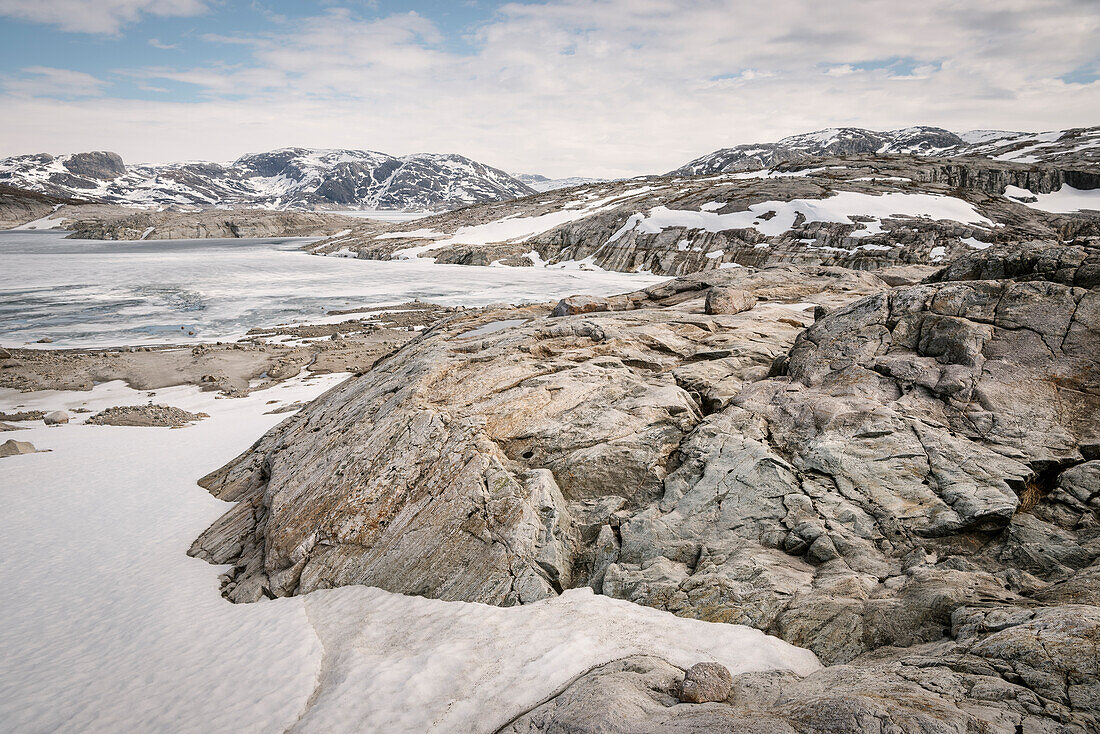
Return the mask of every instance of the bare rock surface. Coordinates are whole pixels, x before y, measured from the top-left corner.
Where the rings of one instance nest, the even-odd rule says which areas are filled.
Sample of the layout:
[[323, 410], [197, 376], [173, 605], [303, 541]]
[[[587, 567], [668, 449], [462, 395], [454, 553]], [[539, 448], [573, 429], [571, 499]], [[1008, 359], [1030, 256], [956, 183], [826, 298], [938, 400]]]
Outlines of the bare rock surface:
[[[308, 247], [318, 253], [355, 251], [362, 259], [433, 258], [438, 262], [474, 265], [564, 265], [675, 276], [739, 266], [763, 267], [780, 263], [838, 265], [865, 270], [944, 265], [961, 256], [992, 245], [1039, 240], [1061, 241], [1100, 236], [1100, 205], [1073, 210], [1048, 205], [1065, 187], [1092, 192], [1100, 187], [1100, 169], [1095, 162], [1011, 162], [975, 157], [952, 158], [839, 149], [785, 161], [753, 161], [748, 168], [702, 175], [671, 174], [550, 191], [505, 202], [485, 203], [403, 224], [383, 226], [365, 225]], [[527, 233], [517, 235], [517, 225], [526, 224]]]
[[733, 680], [729, 670], [719, 663], [711, 662], [702, 662], [694, 665], [687, 671], [680, 687], [679, 697], [682, 702], [693, 703], [703, 703], [724, 701], [728, 696], [731, 690]]
[[754, 295], [743, 290], [717, 286], [710, 289], [707, 293], [704, 306], [704, 312], [708, 314], [736, 314], [750, 309], [758, 302]]
[[63, 410], [59, 410], [46, 413], [43, 417], [43, 422], [47, 425], [55, 425], [66, 424], [69, 422], [70, 418], [69, 414]]
[[[136, 347], [95, 349], [11, 349], [0, 375], [0, 387], [29, 391], [50, 389], [67, 390], [90, 390], [97, 383], [121, 379], [140, 391], [190, 383], [235, 397], [268, 387], [306, 371], [316, 374], [363, 371], [414, 336], [416, 329], [429, 325], [455, 310], [430, 304], [412, 303], [397, 307], [353, 309], [327, 312], [331, 315], [348, 315], [348, 320], [328, 324], [263, 327], [252, 329], [246, 338], [237, 342], [178, 346]], [[32, 419], [8, 415], [7, 420]]]
[[135, 211], [128, 207], [99, 205], [92, 207], [67, 207], [57, 213], [67, 221], [66, 228], [74, 231], [70, 238], [112, 240], [162, 240], [177, 239], [330, 236], [364, 224], [360, 218], [325, 213], [260, 210], [210, 210], [195, 212], [165, 211]]
[[182, 427], [207, 417], [205, 413], [196, 414], [171, 406], [149, 404], [141, 406], [119, 406], [108, 408], [89, 418], [85, 423], [93, 425], [130, 426], [141, 427]]
[[[233, 601], [250, 601], [348, 584], [366, 584], [410, 594], [504, 605], [523, 604], [579, 587], [701, 620], [747, 624], [814, 651], [830, 667], [804, 678], [766, 674], [735, 677], [728, 703], [679, 705], [675, 688], [683, 674], [649, 660], [591, 672], [506, 731], [778, 731], [1090, 732], [1100, 727], [1098, 568], [1100, 552], [1100, 288], [1089, 286], [1096, 248], [1087, 243], [1010, 244], [978, 251], [919, 282], [891, 287], [873, 274], [817, 265], [707, 271], [608, 300], [608, 310], [549, 318], [548, 306], [453, 314], [357, 378], [338, 386], [280, 425], [239, 458], [201, 481], [215, 496], [239, 503], [193, 543], [192, 555], [230, 566], [222, 592]], [[754, 309], [735, 314], [705, 314], [705, 297], [712, 288], [738, 288], [759, 299]], [[506, 320], [514, 326], [461, 336]]]

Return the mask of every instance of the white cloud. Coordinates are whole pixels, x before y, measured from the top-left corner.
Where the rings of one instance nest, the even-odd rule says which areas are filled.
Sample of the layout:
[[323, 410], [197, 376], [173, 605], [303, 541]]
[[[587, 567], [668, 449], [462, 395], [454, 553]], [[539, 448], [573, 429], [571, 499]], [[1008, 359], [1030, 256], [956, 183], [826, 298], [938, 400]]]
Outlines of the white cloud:
[[962, 5], [952, 0], [906, 3], [878, 0], [823, 3], [804, 0], [774, 0], [766, 4], [736, 0], [560, 0], [548, 3], [507, 5], [471, 34], [472, 55], [455, 54], [431, 20], [411, 12], [368, 21], [343, 8], [288, 22], [283, 33], [260, 35], [229, 32], [206, 40], [245, 45], [252, 55], [248, 64], [129, 70], [144, 85], [167, 81], [190, 85], [202, 100], [191, 104], [90, 100], [61, 108], [50, 102], [22, 100], [6, 124], [0, 144], [8, 150], [117, 147], [128, 159], [231, 158], [245, 151], [285, 145], [361, 147], [400, 153], [422, 150], [461, 152], [509, 170], [561, 175], [628, 175], [669, 170], [695, 156], [726, 145], [773, 140], [784, 135], [838, 125], [885, 128], [931, 123], [954, 129], [985, 128], [1050, 129], [1098, 123], [1100, 84], [1067, 84], [1058, 77], [1096, 62], [1100, 17], [1098, 4], [1076, 0], [983, 0]]
[[144, 14], [165, 17], [193, 16], [207, 11], [207, 4], [202, 0], [0, 0], [0, 15], [33, 22], [55, 25], [66, 31], [99, 34], [116, 34], [125, 25], [136, 21]]
[[60, 97], [88, 97], [101, 95], [106, 82], [86, 73], [77, 71], [38, 66], [23, 68], [20, 74], [0, 79], [0, 85], [6, 93], [15, 97], [37, 97], [41, 96]]
[[148, 38], [148, 44], [153, 47], [163, 50], [179, 49], [179, 45], [162, 42], [157, 38]]

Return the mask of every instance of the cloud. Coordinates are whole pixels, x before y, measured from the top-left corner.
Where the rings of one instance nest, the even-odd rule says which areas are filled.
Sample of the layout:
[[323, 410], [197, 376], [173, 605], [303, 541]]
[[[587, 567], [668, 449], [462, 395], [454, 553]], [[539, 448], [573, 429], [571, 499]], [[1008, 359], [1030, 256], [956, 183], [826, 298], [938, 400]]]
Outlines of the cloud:
[[25, 67], [18, 75], [0, 78], [0, 85], [7, 94], [17, 97], [54, 97], [63, 98], [100, 96], [107, 83], [85, 72], [39, 66]]
[[147, 40], [149, 45], [157, 49], [166, 50], [178, 49], [180, 45], [162, 42], [157, 38], [151, 38]]
[[57, 26], [64, 31], [95, 34], [117, 34], [123, 26], [137, 21], [144, 14], [163, 17], [178, 17], [199, 15], [209, 10], [204, 0], [0, 0], [0, 15], [26, 21]]
[[286, 145], [361, 147], [401, 153], [425, 150], [461, 152], [510, 170], [560, 175], [628, 175], [669, 170], [695, 156], [728, 145], [774, 140], [784, 135], [838, 125], [887, 128], [929, 123], [955, 129], [985, 128], [1050, 129], [1098, 123], [1100, 83], [1082, 84], [1074, 70], [1097, 68], [1100, 6], [1078, 0], [929, 0], [919, 4], [877, 0], [822, 2], [774, 0], [764, 5], [740, 0], [559, 0], [543, 3], [509, 3], [466, 34], [468, 53], [453, 52], [444, 33], [427, 17], [412, 12], [372, 18], [345, 8], [331, 8], [260, 34], [228, 29], [203, 41], [247, 49], [248, 62], [229, 65], [210, 60], [185, 66], [132, 69], [126, 73], [146, 85], [170, 82], [191, 86], [200, 101], [191, 104], [90, 99], [78, 105], [23, 104], [0, 140], [11, 152], [42, 148], [121, 147], [144, 159], [211, 157], [229, 159], [246, 151]]

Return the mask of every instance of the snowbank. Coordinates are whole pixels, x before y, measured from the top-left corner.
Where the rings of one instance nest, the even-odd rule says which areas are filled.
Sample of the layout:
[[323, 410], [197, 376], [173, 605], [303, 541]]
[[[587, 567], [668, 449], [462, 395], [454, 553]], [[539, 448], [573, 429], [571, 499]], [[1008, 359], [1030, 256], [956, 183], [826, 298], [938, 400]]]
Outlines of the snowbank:
[[779, 668], [807, 673], [819, 666], [811, 653], [744, 627], [700, 622], [578, 590], [535, 605], [507, 609], [402, 596], [366, 587], [350, 587], [246, 605], [229, 605], [217, 592], [219, 569], [185, 556], [192, 539], [226, 509], [195, 483], [196, 478], [226, 462], [284, 416], [264, 415], [276, 398], [283, 404], [310, 399], [344, 378], [334, 375], [308, 381], [298, 379], [241, 399], [222, 399], [186, 386], [145, 393], [111, 382], [88, 392], [0, 393], [0, 409], [101, 408], [154, 401], [212, 415], [202, 423], [181, 429], [70, 425], [21, 431], [19, 436], [50, 452], [0, 459], [0, 499], [5, 509], [0, 537], [0, 616], [0, 717], [6, 731], [341, 732], [489, 732], [547, 698], [590, 668], [635, 653], [657, 655], [683, 667], [702, 660], [719, 660], [735, 672]]

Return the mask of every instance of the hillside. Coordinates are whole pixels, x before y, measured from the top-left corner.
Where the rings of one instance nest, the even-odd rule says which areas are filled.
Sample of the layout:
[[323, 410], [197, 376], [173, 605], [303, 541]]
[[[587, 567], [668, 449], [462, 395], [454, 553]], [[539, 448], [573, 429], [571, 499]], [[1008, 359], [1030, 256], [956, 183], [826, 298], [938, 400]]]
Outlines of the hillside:
[[787, 162], [796, 162], [823, 156], [902, 154], [941, 157], [972, 156], [1019, 163], [1082, 164], [1100, 165], [1100, 127], [1082, 128], [1060, 131], [1037, 133], [983, 130], [957, 134], [941, 128], [919, 126], [882, 132], [858, 128], [833, 128], [787, 137], [773, 143], [748, 144], [721, 149], [696, 159], [673, 171], [669, 175], [700, 175], [761, 169]]
[[897, 264], [938, 264], [994, 243], [1041, 239], [1062, 239], [1100, 234], [1100, 173], [1095, 166], [1021, 163], [974, 158], [945, 158], [878, 154], [818, 157], [758, 171], [691, 176], [646, 177], [548, 192], [513, 201], [483, 204], [405, 224], [381, 228], [364, 226], [316, 245], [316, 253], [354, 253], [365, 259], [431, 257], [444, 263], [587, 267], [672, 275], [742, 266], [764, 266], [781, 263], [838, 265], [867, 270]]

